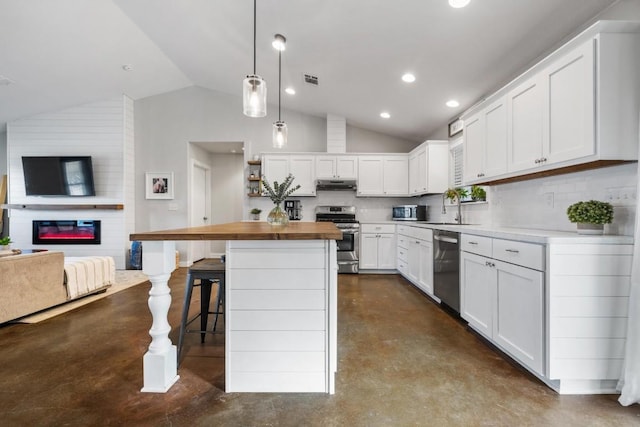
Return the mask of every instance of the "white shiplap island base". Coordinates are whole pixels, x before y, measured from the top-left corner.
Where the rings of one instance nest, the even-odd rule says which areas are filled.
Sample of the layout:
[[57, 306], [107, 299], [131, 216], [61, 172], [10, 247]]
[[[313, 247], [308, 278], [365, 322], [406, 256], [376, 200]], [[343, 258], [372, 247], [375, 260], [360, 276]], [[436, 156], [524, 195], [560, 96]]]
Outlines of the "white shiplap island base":
[[225, 294], [225, 392], [311, 392], [334, 393], [337, 367], [337, 253], [336, 240], [343, 236], [333, 223], [293, 223], [287, 226], [274, 226], [254, 221], [173, 230], [132, 234], [130, 240], [143, 240], [143, 270], [152, 283], [149, 300], [153, 321], [150, 333], [152, 341], [143, 360], [144, 382], [143, 392], [165, 392], [178, 380], [176, 350], [168, 336], [171, 328], [166, 318], [171, 300], [168, 280], [175, 265], [175, 240], [227, 240]]

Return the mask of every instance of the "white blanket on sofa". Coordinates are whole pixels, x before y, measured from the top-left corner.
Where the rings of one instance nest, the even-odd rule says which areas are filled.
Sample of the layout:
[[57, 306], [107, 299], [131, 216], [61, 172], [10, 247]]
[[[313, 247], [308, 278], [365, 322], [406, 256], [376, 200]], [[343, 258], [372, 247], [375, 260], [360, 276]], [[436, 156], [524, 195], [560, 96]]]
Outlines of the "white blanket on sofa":
[[65, 280], [68, 296], [70, 300], [91, 292], [96, 289], [115, 283], [115, 263], [112, 257], [104, 256], [94, 256], [90, 257], [65, 257], [64, 267], [65, 273]]

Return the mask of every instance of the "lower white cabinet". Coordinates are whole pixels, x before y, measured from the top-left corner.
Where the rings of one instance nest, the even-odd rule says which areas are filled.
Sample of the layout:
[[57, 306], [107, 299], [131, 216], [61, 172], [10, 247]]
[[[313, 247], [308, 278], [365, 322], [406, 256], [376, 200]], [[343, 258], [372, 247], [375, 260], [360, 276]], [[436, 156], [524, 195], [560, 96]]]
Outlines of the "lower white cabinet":
[[[537, 374], [544, 375], [544, 283], [544, 272], [463, 251], [461, 255], [461, 316], [468, 321], [470, 326], [489, 339], [506, 352]], [[523, 243], [511, 242], [515, 248]], [[521, 251], [520, 247], [509, 251]], [[494, 244], [494, 249], [501, 245]]]
[[359, 264], [359, 268], [364, 270], [373, 269], [387, 270], [396, 268], [396, 246], [395, 225], [391, 224], [361, 224]]
[[433, 295], [433, 249], [432, 230], [416, 227], [403, 225], [398, 226], [397, 249], [397, 258], [398, 270], [404, 277], [429, 295]]
[[471, 327], [527, 368], [560, 394], [582, 394], [615, 393], [624, 360], [633, 250], [632, 243], [607, 243], [605, 235], [602, 242], [584, 242], [577, 236], [575, 242], [551, 243], [545, 245], [463, 234], [461, 240], [461, 315]]

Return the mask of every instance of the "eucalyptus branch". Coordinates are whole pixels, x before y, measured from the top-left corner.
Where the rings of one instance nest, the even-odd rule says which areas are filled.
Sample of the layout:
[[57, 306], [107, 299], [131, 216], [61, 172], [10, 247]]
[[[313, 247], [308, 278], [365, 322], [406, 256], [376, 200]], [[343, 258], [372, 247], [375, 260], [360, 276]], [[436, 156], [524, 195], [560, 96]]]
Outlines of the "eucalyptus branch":
[[279, 184], [276, 180], [273, 183], [273, 187], [266, 179], [263, 175], [261, 180], [264, 187], [268, 195], [273, 202], [278, 205], [282, 203], [287, 197], [300, 188], [300, 185], [296, 185], [295, 187], [291, 187], [294, 179], [293, 175], [289, 174], [285, 179], [285, 181]]

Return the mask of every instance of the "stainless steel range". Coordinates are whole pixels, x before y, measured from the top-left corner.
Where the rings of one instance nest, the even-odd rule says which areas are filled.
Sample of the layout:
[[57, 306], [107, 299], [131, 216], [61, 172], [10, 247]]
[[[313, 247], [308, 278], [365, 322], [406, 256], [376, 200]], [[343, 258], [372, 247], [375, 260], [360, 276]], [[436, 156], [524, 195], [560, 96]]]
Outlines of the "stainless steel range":
[[338, 273], [358, 273], [359, 255], [359, 235], [360, 225], [356, 218], [356, 208], [353, 206], [317, 206], [315, 211], [316, 213], [316, 222], [332, 222], [343, 232], [343, 239], [337, 241], [337, 247]]

